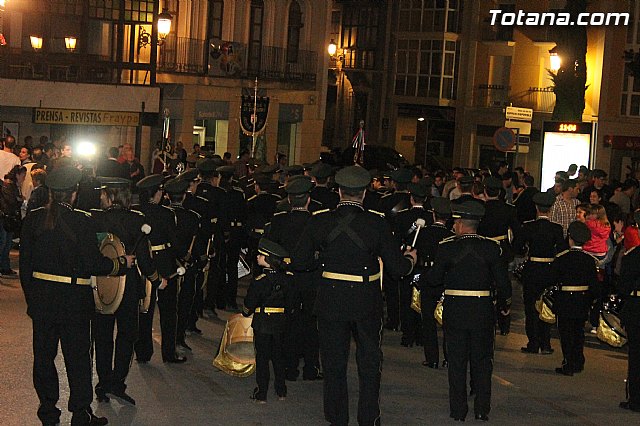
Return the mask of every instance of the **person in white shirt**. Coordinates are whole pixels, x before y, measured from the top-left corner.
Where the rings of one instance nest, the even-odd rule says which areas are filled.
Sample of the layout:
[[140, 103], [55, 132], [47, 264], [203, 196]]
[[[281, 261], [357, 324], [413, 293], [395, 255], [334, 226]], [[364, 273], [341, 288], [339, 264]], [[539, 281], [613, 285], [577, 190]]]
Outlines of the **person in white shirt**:
[[0, 152], [0, 179], [3, 179], [6, 174], [16, 165], [22, 165], [19, 157], [12, 153], [16, 142], [14, 137], [11, 135], [4, 137], [3, 149]]

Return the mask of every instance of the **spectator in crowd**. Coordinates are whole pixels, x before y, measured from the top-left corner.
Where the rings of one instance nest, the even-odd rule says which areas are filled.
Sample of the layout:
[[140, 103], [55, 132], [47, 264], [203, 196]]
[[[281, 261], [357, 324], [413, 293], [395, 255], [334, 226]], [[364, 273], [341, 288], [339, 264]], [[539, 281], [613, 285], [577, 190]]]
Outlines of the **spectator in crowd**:
[[567, 172], [569, 178], [577, 178], [576, 174], [578, 170], [578, 168], [577, 164], [571, 164], [568, 169]]
[[620, 191], [615, 193], [609, 200], [612, 203], [614, 203], [619, 206], [621, 210], [624, 214], [628, 214], [632, 212], [631, 200], [638, 186], [635, 180], [629, 179], [623, 183]]
[[244, 177], [248, 174], [248, 162], [250, 158], [250, 154], [248, 149], [243, 149], [240, 153], [237, 161], [233, 165], [235, 169], [234, 172], [234, 177], [237, 179]]
[[43, 147], [44, 154], [43, 161], [47, 167], [53, 165], [53, 161], [54, 161], [56, 157], [55, 146], [53, 143], [47, 142]]
[[233, 165], [232, 156], [230, 152], [225, 152], [223, 155], [223, 160], [226, 166], [227, 165]]
[[433, 185], [431, 191], [431, 196], [434, 197], [439, 197], [443, 196], [443, 192], [445, 185], [445, 175], [441, 172], [434, 174], [434, 178]]
[[33, 137], [29, 135], [27, 136], [25, 136], [23, 146], [29, 149], [30, 151], [33, 147]]
[[194, 144], [193, 147], [193, 151], [187, 156], [186, 161], [188, 168], [195, 168], [195, 165], [197, 161], [200, 157], [201, 152], [200, 145], [198, 144]]
[[30, 174], [33, 185], [33, 189], [27, 202], [27, 213], [34, 209], [45, 206], [47, 204], [49, 197], [49, 193], [48, 189], [45, 185], [45, 181], [47, 173], [43, 168], [39, 168], [33, 167]]
[[15, 166], [21, 164], [20, 159], [12, 152], [15, 145], [15, 138], [10, 135], [3, 139], [4, 147], [0, 152], [0, 176], [4, 176]]
[[182, 141], [178, 141], [176, 144], [176, 149], [175, 149], [178, 161], [186, 165], [187, 157], [187, 152], [184, 148]]
[[24, 146], [20, 148], [18, 156], [21, 162], [21, 165], [23, 165], [31, 162], [31, 154], [30, 149], [25, 146]]
[[133, 147], [128, 143], [123, 145], [122, 157], [125, 161], [123, 162], [126, 178], [131, 180], [134, 187], [136, 183], [145, 177], [144, 168], [134, 154]]
[[5, 175], [4, 184], [0, 193], [0, 209], [3, 215], [2, 220], [2, 225], [0, 231], [0, 273], [2, 277], [13, 278], [17, 278], [17, 273], [10, 268], [10, 263], [9, 254], [13, 244], [13, 240], [14, 236], [19, 234], [21, 225], [21, 208], [23, 200], [20, 189], [26, 174], [26, 168], [20, 165], [16, 165]]
[[117, 147], [113, 146], [107, 150], [107, 158], [101, 160], [98, 164], [96, 172], [96, 176], [109, 177], [115, 177], [128, 178], [126, 166], [118, 162], [117, 156], [119, 151]]
[[456, 189], [457, 184], [457, 180], [461, 177], [466, 175], [464, 169], [460, 168], [454, 168], [452, 172], [452, 179], [446, 181], [441, 194], [443, 197], [451, 199], [450, 192]]
[[579, 190], [577, 188], [576, 180], [572, 179], [562, 182], [562, 193], [557, 197], [555, 202], [551, 208], [549, 216], [551, 221], [560, 224], [563, 228], [563, 232], [566, 238], [568, 226], [576, 218], [576, 208], [579, 202], [576, 198]]
[[516, 206], [518, 219], [521, 223], [527, 221], [536, 219], [536, 207], [533, 201], [533, 196], [540, 191], [534, 186], [534, 177], [526, 173], [523, 177], [523, 185], [524, 189], [520, 192], [514, 201], [514, 205]]
[[609, 201], [610, 197], [611, 197], [613, 192], [611, 187], [606, 184], [608, 174], [604, 170], [600, 169], [594, 169], [591, 174], [593, 182], [591, 186], [587, 187], [587, 189], [581, 194], [580, 201], [584, 202], [588, 202], [589, 195], [594, 188], [600, 190], [602, 193], [604, 200]]

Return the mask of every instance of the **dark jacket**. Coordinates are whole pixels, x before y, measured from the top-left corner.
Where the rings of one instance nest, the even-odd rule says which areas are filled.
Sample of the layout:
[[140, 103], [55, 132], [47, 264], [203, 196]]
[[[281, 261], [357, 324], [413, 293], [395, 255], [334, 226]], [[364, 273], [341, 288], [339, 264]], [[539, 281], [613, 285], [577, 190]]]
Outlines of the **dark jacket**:
[[561, 287], [566, 286], [588, 286], [590, 290], [577, 292], [569, 291], [559, 291], [554, 304], [554, 311], [557, 315], [567, 318], [587, 320], [593, 296], [596, 295], [597, 281], [597, 276], [596, 259], [592, 256], [577, 248], [573, 248], [559, 253], [552, 265], [553, 283]]
[[53, 282], [32, 277], [32, 272], [38, 272], [66, 277], [90, 279], [91, 275], [123, 275], [127, 270], [122, 264], [102, 255], [99, 250], [97, 236], [97, 223], [88, 213], [73, 209], [68, 204], [55, 204], [54, 208], [59, 209], [60, 214], [53, 229], [45, 230], [44, 225], [48, 210], [44, 208], [36, 209], [26, 216], [24, 229], [22, 235], [19, 262], [21, 283], [27, 303], [27, 312], [32, 317], [55, 319], [73, 318], [80, 320], [89, 320], [95, 313], [95, 305], [91, 286]]
[[[435, 287], [442, 287], [446, 290], [494, 291], [500, 307], [510, 305], [512, 289], [505, 262], [501, 258], [501, 250], [497, 242], [475, 234], [468, 234], [444, 239], [440, 244], [433, 267], [427, 272], [427, 279], [430, 286]], [[492, 297], [445, 296], [444, 305], [443, 321], [445, 325], [465, 329], [493, 328], [494, 322], [494, 306]]]
[[640, 291], [640, 249], [634, 247], [625, 253], [622, 259], [621, 274], [618, 284], [618, 292], [620, 296], [624, 298], [625, 302], [622, 312], [622, 318], [624, 323], [640, 326], [640, 297], [636, 296], [630, 296], [632, 292]]
[[0, 192], [0, 209], [2, 213], [2, 220], [5, 230], [9, 232], [16, 233], [20, 231], [21, 225], [21, 211], [22, 197], [19, 189], [15, 181], [6, 178]]
[[[266, 334], [284, 333], [287, 328], [287, 317], [293, 305], [291, 300], [292, 286], [292, 273], [279, 272], [266, 268], [264, 273], [253, 279], [247, 292], [244, 303], [243, 315], [247, 317], [253, 314], [252, 326], [255, 332]], [[265, 308], [282, 308], [286, 311], [283, 313], [264, 313]], [[261, 312], [255, 312], [256, 308], [260, 308]]]
[[165, 278], [176, 272], [176, 255], [175, 250], [177, 234], [177, 220], [173, 211], [167, 207], [147, 202], [132, 206], [132, 209], [140, 211], [144, 214], [148, 224], [151, 226], [151, 231], [148, 237], [151, 248], [152, 256], [155, 261], [155, 264], [160, 275]]
[[292, 267], [294, 271], [320, 269], [325, 273], [344, 274], [362, 278], [362, 282], [348, 281], [326, 277], [320, 279], [314, 313], [319, 316], [331, 320], [353, 321], [368, 318], [382, 318], [382, 293], [379, 279], [369, 279], [380, 272], [379, 268], [378, 255], [382, 258], [385, 273], [398, 277], [409, 274], [412, 269], [412, 262], [403, 256], [393, 237], [389, 225], [380, 214], [364, 210], [360, 204], [349, 202], [341, 202], [334, 211], [324, 211], [316, 212], [309, 221], [292, 256]]

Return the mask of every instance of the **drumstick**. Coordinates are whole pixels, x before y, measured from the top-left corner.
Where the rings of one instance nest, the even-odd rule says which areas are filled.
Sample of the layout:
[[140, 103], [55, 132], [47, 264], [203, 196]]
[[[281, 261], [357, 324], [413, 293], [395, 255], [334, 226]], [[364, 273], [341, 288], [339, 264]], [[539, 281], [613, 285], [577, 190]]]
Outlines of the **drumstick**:
[[134, 255], [136, 251], [138, 246], [144, 237], [150, 234], [151, 230], [151, 226], [146, 223], [142, 225], [140, 230], [141, 232], [133, 247], [133, 250], [129, 253]]
[[175, 272], [168, 277], [167, 277], [165, 282], [167, 283], [167, 284], [162, 285], [162, 283], [159, 287], [159, 289], [164, 289], [170, 280], [176, 277], [177, 276], [182, 276], [186, 273], [186, 269], [182, 266], [181, 266], [177, 268], [176, 272]]
[[420, 231], [426, 224], [425, 220], [421, 218], [418, 218], [415, 223], [415, 224], [417, 227], [415, 235], [412, 243], [410, 247], [414, 248]]

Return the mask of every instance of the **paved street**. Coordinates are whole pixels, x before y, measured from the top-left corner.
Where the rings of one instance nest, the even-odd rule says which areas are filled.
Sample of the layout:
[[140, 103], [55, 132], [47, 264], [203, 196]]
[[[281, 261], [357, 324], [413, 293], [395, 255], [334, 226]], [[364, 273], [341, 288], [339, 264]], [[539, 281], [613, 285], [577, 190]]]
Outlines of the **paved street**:
[[[108, 417], [112, 425], [323, 425], [321, 382], [288, 382], [289, 396], [286, 401], [278, 401], [271, 388], [268, 404], [258, 405], [251, 402], [249, 396], [255, 384], [255, 377], [241, 379], [229, 377], [211, 366], [222, 333], [223, 321], [201, 320], [198, 325], [204, 330], [204, 336], [188, 337], [194, 352], [185, 365], [166, 365], [161, 362], [158, 345], [152, 363], [143, 366], [133, 363], [128, 382], [130, 394], [137, 400], [137, 407], [124, 406], [116, 401], [92, 405], [97, 413]], [[556, 352], [550, 356], [534, 356], [522, 354], [519, 349], [525, 342], [522, 315], [516, 312], [513, 320], [512, 333], [505, 337], [497, 336], [491, 420], [493, 424], [551, 425], [628, 425], [640, 423], [640, 415], [621, 410], [617, 406], [624, 396], [624, 379], [626, 372], [626, 353], [603, 347], [592, 335], [588, 336], [586, 372], [572, 377], [557, 376], [552, 370], [561, 363], [560, 345], [556, 338], [552, 342]], [[422, 348], [404, 348], [399, 345], [400, 334], [391, 332], [384, 335], [384, 360], [381, 392], [382, 422], [387, 425], [417, 425], [453, 423], [449, 418], [446, 369], [432, 370], [421, 366]], [[37, 425], [37, 399], [32, 383], [31, 323], [25, 313], [26, 308], [18, 280], [3, 279], [0, 286], [0, 396], [0, 424], [4, 426]], [[355, 424], [357, 380], [353, 350], [349, 376], [351, 396], [351, 423]], [[61, 397], [59, 408], [63, 409], [62, 425], [69, 424], [70, 415], [66, 410], [68, 391], [65, 374], [61, 374]], [[473, 423], [473, 406], [470, 398], [470, 414], [467, 419]], [[159, 330], [156, 321], [155, 337], [158, 344]], [[63, 368], [62, 357], [58, 357], [59, 370]], [[516, 304], [515, 311], [522, 311]]]

